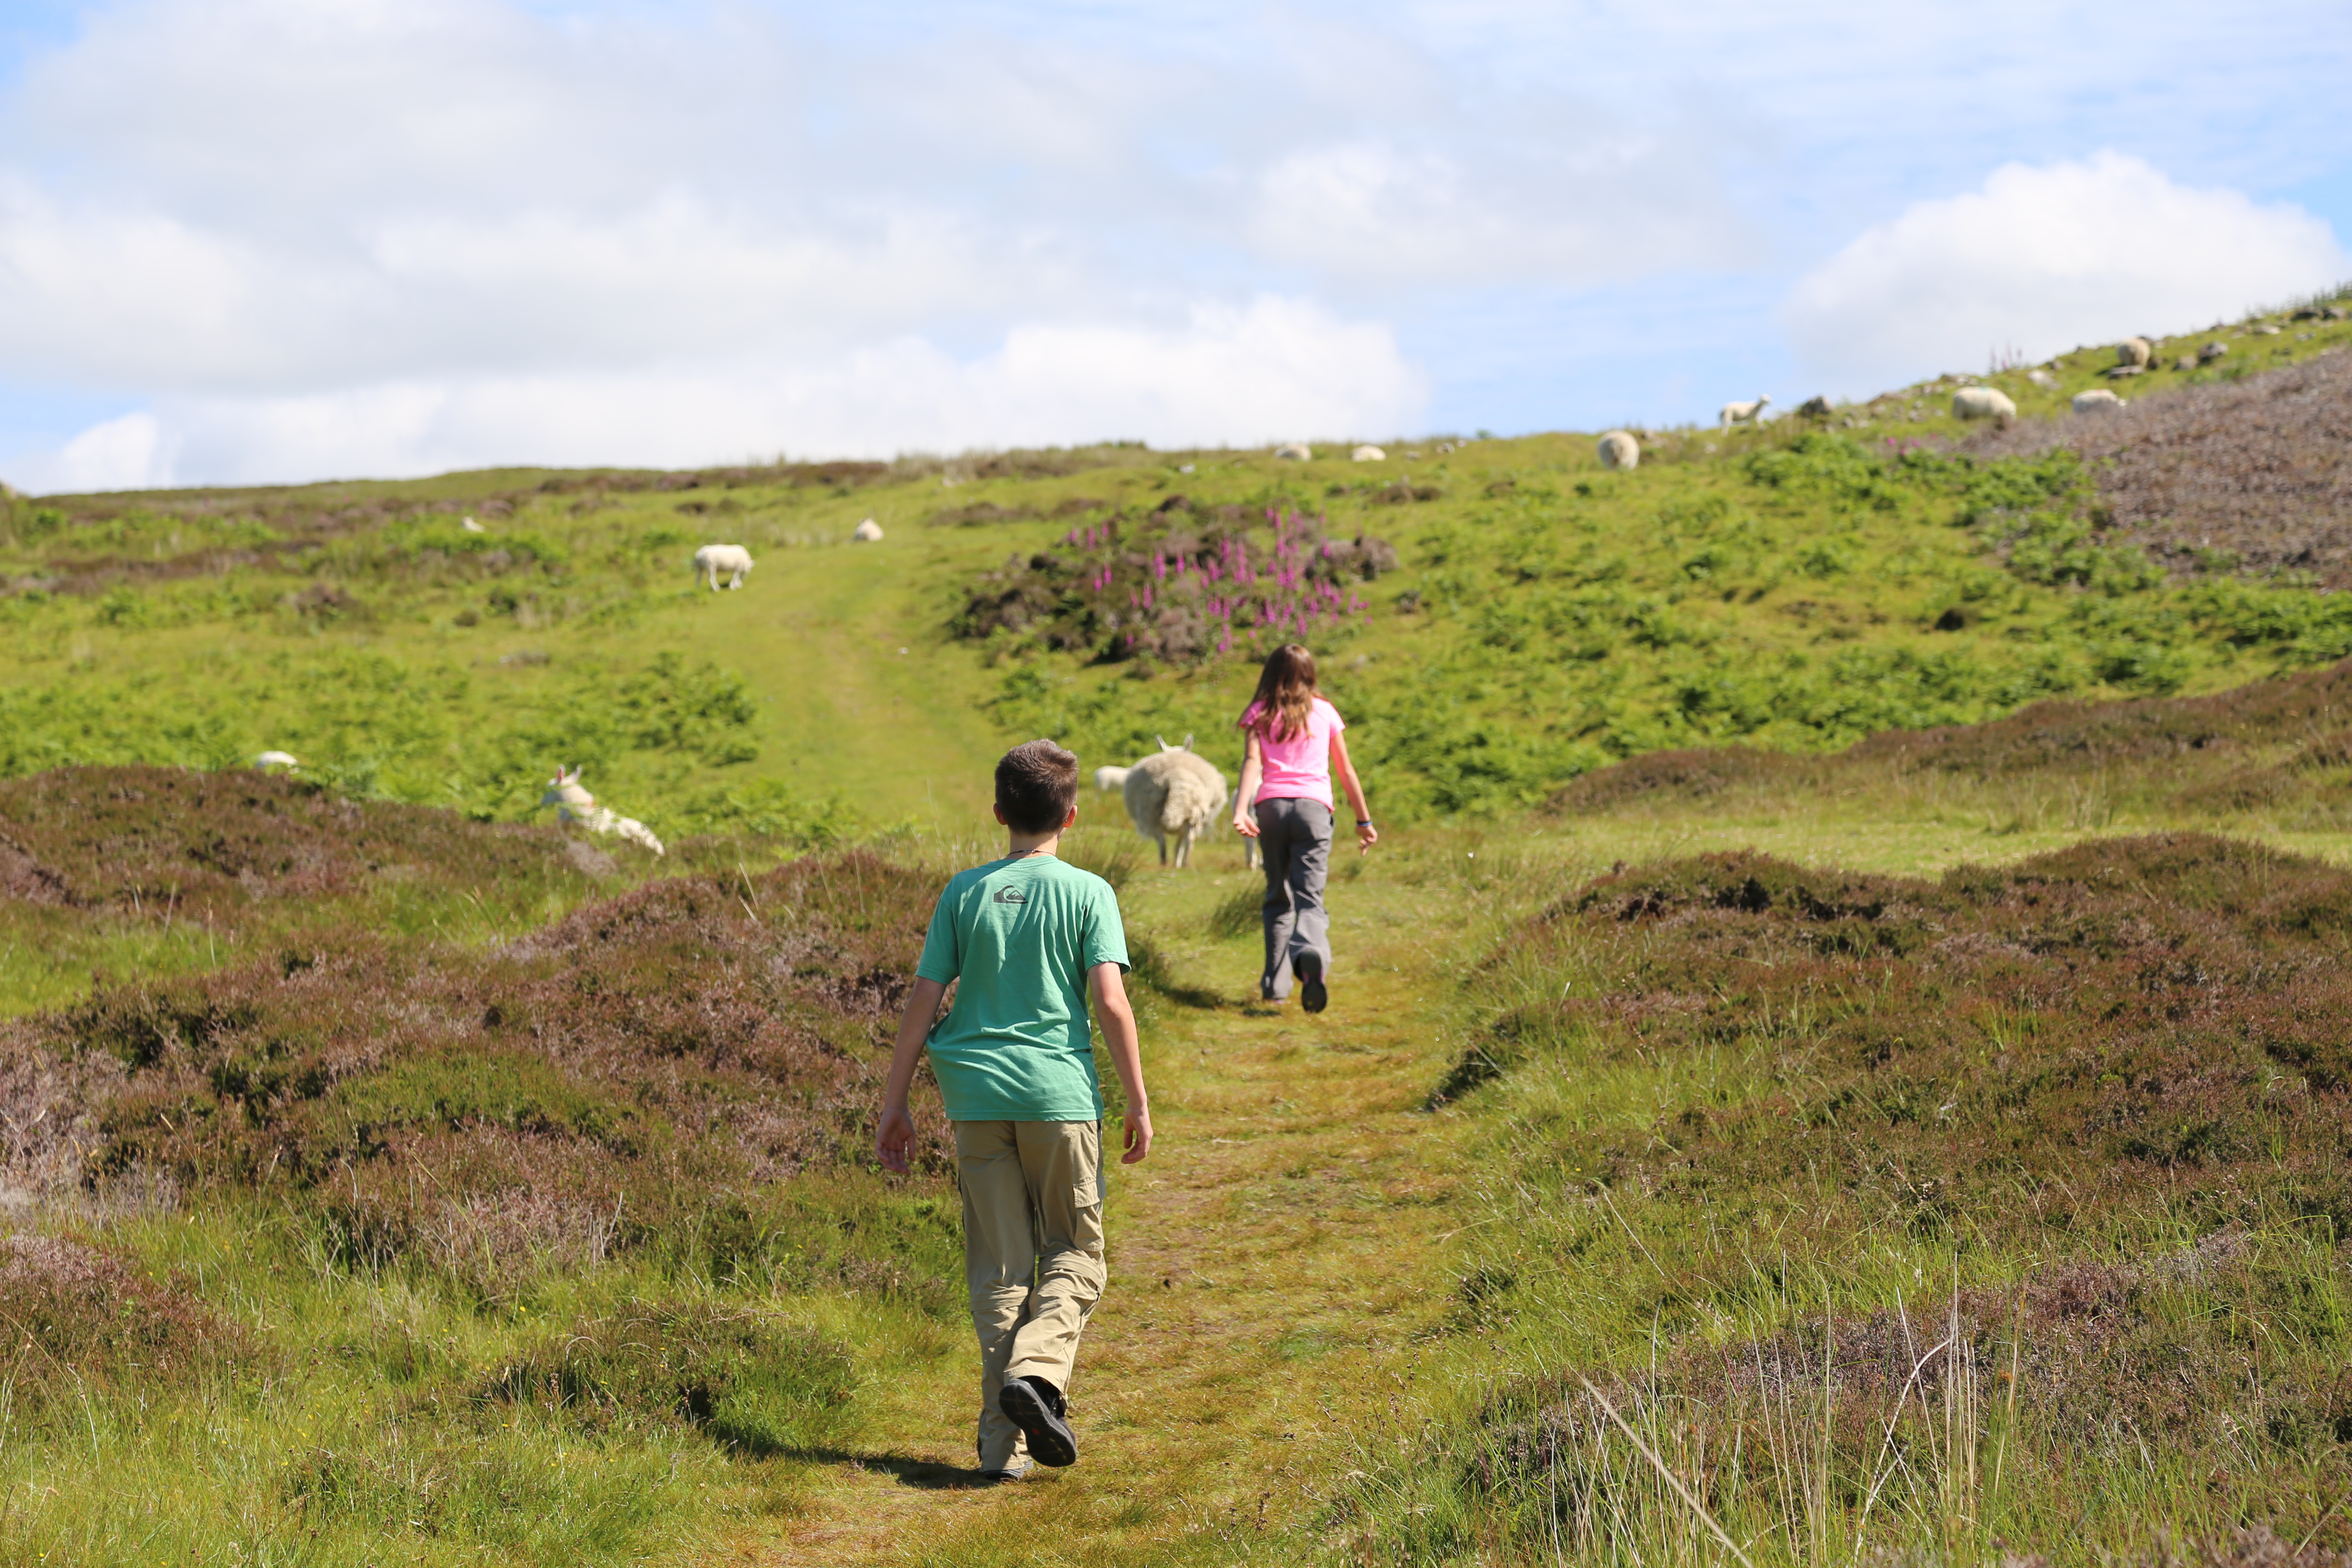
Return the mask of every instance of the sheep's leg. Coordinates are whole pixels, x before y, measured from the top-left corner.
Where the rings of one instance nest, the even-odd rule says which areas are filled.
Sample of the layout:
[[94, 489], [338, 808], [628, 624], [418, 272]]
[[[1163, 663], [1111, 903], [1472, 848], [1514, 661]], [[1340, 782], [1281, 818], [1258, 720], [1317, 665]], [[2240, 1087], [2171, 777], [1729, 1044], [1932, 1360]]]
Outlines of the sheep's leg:
[[1159, 862], [1163, 868], [1167, 866], [1169, 858], [1168, 842], [1164, 834], [1155, 834], [1154, 839], [1159, 854]]
[[1190, 852], [1195, 837], [1195, 830], [1189, 826], [1179, 836], [1174, 861], [1179, 868], [1188, 868]]

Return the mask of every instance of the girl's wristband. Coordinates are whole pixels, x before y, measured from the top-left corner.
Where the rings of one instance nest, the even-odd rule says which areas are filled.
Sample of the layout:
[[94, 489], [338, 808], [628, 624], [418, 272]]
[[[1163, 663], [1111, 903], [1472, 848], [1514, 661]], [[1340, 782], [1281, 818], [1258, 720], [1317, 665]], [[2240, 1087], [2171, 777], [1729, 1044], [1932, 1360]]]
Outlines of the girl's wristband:
[[1357, 819], [1356, 825], [1359, 828], [1375, 826], [1371, 819]]

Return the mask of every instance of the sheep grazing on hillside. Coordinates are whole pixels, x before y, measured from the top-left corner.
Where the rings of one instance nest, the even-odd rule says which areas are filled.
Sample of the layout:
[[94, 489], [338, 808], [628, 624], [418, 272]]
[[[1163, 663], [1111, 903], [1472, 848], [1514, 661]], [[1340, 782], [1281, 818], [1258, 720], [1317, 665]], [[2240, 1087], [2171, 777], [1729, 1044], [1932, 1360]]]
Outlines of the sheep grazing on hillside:
[[1753, 424], [1759, 422], [1763, 409], [1770, 401], [1768, 395], [1760, 395], [1758, 399], [1748, 402], [1737, 402], [1725, 405], [1720, 411], [1720, 427], [1727, 430], [1735, 424]]
[[299, 767], [299, 760], [291, 753], [279, 750], [268, 750], [258, 754], [254, 760], [253, 765], [257, 771], [267, 773], [276, 769], [294, 770]]
[[1287, 443], [1275, 448], [1274, 456], [1278, 459], [1303, 461], [1310, 461], [1313, 458], [1312, 448], [1305, 443]]
[[2032, 384], [2044, 390], [2055, 390], [2060, 384], [2057, 377], [2047, 369], [2037, 367], [2027, 371], [2027, 378]]
[[467, 516], [462, 519], [461, 525], [462, 530], [469, 533], [478, 534], [487, 533], [487, 529], [471, 516]]
[[884, 538], [884, 531], [873, 518], [868, 517], [857, 524], [851, 536], [853, 541], [860, 542], [878, 542]]
[[698, 549], [692, 560], [699, 579], [707, 580], [712, 591], [718, 591], [721, 574], [732, 574], [727, 586], [731, 589], [740, 589], [745, 575], [754, 565], [753, 559], [743, 546], [730, 544], [709, 544]]
[[1122, 789], [1130, 770], [1123, 766], [1107, 765], [1095, 770], [1094, 780], [1098, 792], [1106, 793]]
[[1174, 863], [1180, 869], [1188, 866], [1191, 848], [1198, 837], [1211, 830], [1230, 798], [1230, 785], [1214, 764], [1189, 750], [1192, 737], [1188, 735], [1182, 746], [1172, 746], [1160, 737], [1160, 752], [1140, 759], [1129, 770], [1122, 786], [1123, 803], [1139, 835], [1156, 843], [1163, 867], [1170, 862], [1169, 839], [1174, 839]]
[[548, 785], [540, 805], [556, 805], [560, 820], [575, 822], [599, 835], [615, 834], [660, 856], [666, 852], [660, 841], [644, 824], [633, 818], [625, 817], [598, 804], [580, 782], [579, 769], [560, 767], [557, 775]]
[[2152, 343], [2147, 338], [2135, 336], [2125, 340], [2116, 346], [2116, 356], [2117, 364], [2145, 368], [2150, 363], [2154, 352]]
[[1639, 443], [1633, 436], [1624, 430], [1612, 430], [1599, 438], [1598, 454], [1603, 468], [1613, 470], [1631, 470], [1637, 467], [1640, 456]]
[[2015, 418], [2018, 413], [2014, 401], [1997, 389], [1982, 386], [1959, 388], [1953, 395], [1951, 406], [1953, 416], [1963, 420], [1995, 418], [2006, 424]]
[[1352, 460], [1358, 462], [1377, 462], [1385, 460], [1387, 455], [1383, 448], [1370, 445], [1362, 445], [1355, 447], [1350, 454]]
[[2071, 401], [2072, 411], [2078, 415], [2103, 414], [2116, 412], [2127, 406], [2126, 402], [2113, 392], [2103, 389], [2093, 389], [2075, 395]]

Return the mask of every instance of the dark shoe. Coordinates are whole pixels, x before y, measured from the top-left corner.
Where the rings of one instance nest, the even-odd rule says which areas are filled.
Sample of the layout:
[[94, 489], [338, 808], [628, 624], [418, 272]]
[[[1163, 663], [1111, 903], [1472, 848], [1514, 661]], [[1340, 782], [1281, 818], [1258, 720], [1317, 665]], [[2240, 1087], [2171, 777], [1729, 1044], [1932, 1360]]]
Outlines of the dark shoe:
[[1042, 1378], [1033, 1375], [1007, 1382], [1000, 1392], [1000, 1412], [1024, 1433], [1031, 1456], [1039, 1463], [1055, 1468], [1068, 1467], [1077, 1458], [1075, 1435], [1064, 1417], [1066, 1405], [1062, 1393]]
[[1307, 1012], [1320, 1014], [1328, 1005], [1328, 992], [1323, 980], [1323, 965], [1319, 954], [1308, 952], [1298, 956], [1294, 963], [1294, 969], [1301, 983], [1300, 988], [1303, 1006]]
[[1027, 1461], [1020, 1461], [1009, 1468], [982, 1469], [978, 1472], [977, 1484], [982, 1486], [993, 1486], [1014, 1483], [1023, 1479], [1033, 1467]]

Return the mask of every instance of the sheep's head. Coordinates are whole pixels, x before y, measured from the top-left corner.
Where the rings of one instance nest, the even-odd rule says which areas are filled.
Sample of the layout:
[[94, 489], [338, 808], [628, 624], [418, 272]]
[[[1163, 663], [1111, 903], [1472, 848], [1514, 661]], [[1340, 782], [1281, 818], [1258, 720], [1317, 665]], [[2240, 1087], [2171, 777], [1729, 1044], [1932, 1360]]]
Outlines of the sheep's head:
[[579, 782], [579, 769], [560, 766], [556, 777], [550, 781], [541, 801], [541, 805], [552, 805], [584, 806], [593, 805], [593, 798]]

